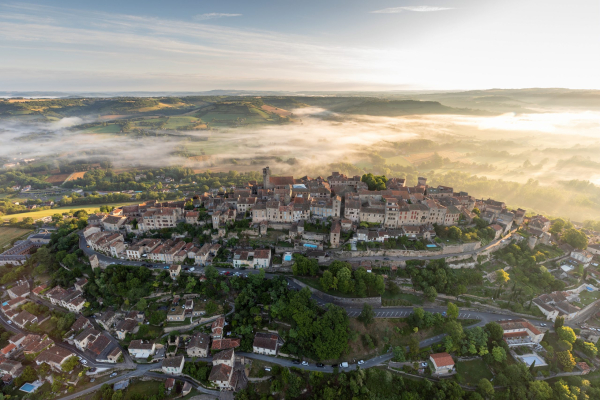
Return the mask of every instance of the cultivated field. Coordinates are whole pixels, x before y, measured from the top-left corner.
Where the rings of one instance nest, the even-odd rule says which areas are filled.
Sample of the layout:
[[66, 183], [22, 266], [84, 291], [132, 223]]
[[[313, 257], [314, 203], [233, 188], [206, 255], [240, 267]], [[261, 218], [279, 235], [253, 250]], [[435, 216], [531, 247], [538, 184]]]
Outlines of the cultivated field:
[[75, 180], [79, 178], [83, 178], [85, 174], [88, 171], [84, 171], [80, 172], [76, 172], [72, 174], [68, 177], [67, 181]]
[[45, 181], [49, 183], [56, 184], [61, 184], [66, 180], [68, 179], [71, 174], [59, 174], [55, 175], [51, 175], [46, 178]]
[[0, 227], [0, 252], [5, 250], [4, 249], [9, 246], [12, 240], [18, 238], [27, 234], [31, 232], [31, 230], [23, 229], [8, 227]]
[[134, 204], [140, 204], [137, 200], [136, 202], [114, 203], [94, 205], [74, 206], [69, 206], [37, 211], [31, 212], [6, 215], [0, 217], [1, 220], [5, 221], [9, 220], [14, 217], [20, 221], [24, 218], [29, 217], [33, 218], [34, 220], [48, 216], [52, 216], [56, 213], [60, 213], [67, 212], [71, 210], [84, 210], [89, 213], [92, 213], [100, 208], [101, 205], [114, 206], [118, 206]]
[[261, 108], [262, 109], [268, 112], [274, 113], [283, 117], [288, 117], [292, 114], [290, 111], [283, 109], [267, 105], [262, 105]]

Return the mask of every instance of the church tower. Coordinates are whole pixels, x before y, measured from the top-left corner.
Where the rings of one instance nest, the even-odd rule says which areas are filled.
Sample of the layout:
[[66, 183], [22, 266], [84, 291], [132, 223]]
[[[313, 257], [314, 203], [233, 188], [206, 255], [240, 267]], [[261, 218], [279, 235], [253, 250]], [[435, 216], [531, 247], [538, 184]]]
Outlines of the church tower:
[[271, 174], [270, 169], [267, 165], [267, 167], [263, 168], [263, 188], [266, 189], [271, 189], [272, 187], [270, 180]]

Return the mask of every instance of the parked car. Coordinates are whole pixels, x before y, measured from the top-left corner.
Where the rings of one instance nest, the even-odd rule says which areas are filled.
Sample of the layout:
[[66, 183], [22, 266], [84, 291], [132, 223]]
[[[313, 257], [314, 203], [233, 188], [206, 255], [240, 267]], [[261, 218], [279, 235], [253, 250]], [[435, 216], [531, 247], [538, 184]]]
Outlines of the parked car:
[[163, 269], [169, 269], [169, 266], [164, 266]]
[[341, 365], [342, 368], [346, 368], [350, 365], [346, 362], [342, 362]]
[[319, 368], [323, 368], [326, 366], [322, 363], [318, 363], [315, 365]]
[[301, 364], [300, 360], [293, 360], [292, 363], [294, 364], [298, 364], [296, 365]]
[[428, 363], [426, 362], [421, 362], [421, 366], [424, 367], [428, 367]]
[[272, 371], [271, 370], [271, 368], [269, 367], [265, 367], [264, 370], [268, 372]]
[[117, 373], [115, 372], [111, 374], [110, 377], [114, 377], [117, 376]]
[[302, 365], [304, 366], [308, 366], [309, 365], [308, 362], [304, 361], [302, 361]]
[[359, 360], [357, 364], [360, 365], [364, 364], [364, 360]]

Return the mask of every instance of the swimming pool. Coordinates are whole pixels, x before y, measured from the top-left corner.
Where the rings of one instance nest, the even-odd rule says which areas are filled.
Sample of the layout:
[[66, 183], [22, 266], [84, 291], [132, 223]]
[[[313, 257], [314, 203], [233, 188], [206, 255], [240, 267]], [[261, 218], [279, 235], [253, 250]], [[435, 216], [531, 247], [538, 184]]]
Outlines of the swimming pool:
[[8, 301], [6, 301], [2, 303], [2, 306], [4, 306], [8, 305]]
[[434, 244], [429, 244], [427, 245], [426, 246], [426, 247], [431, 248], [435, 248], [438, 246]]
[[23, 391], [27, 393], [31, 393], [35, 391], [37, 387], [29, 383], [26, 383], [22, 385], [22, 386], [19, 390]]
[[292, 256], [290, 255], [285, 255], [283, 260], [286, 261], [290, 261], [292, 260]]
[[317, 245], [311, 244], [304, 244], [304, 247], [317, 249], [318, 247]]
[[522, 361], [526, 363], [528, 367], [529, 366], [535, 361], [536, 366], [541, 366], [546, 365], [546, 363], [543, 358], [535, 354], [529, 354], [520, 357]]

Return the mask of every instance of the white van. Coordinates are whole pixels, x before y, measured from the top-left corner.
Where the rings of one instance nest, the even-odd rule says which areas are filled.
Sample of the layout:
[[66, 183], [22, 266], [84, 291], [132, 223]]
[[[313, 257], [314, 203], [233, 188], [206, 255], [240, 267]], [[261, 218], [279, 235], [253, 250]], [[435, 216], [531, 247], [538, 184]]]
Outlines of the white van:
[[350, 365], [346, 362], [343, 362], [340, 364], [342, 368], [346, 368]]

